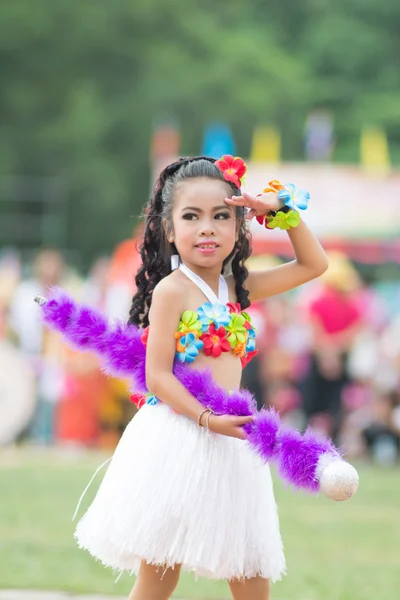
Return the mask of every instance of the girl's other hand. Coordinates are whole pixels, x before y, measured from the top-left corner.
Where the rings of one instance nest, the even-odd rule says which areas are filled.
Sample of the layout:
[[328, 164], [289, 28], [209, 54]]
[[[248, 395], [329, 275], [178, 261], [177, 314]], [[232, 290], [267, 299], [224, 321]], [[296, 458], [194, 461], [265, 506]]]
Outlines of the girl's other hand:
[[264, 215], [271, 211], [277, 211], [282, 207], [282, 203], [278, 198], [278, 194], [269, 192], [260, 195], [256, 197], [249, 195], [251, 194], [244, 193], [240, 196], [234, 196], [225, 199], [225, 203], [234, 206], [241, 206], [249, 209], [246, 215], [246, 219], [250, 220], [254, 217]]
[[244, 440], [247, 436], [242, 426], [251, 423], [255, 417], [251, 416], [238, 416], [224, 415], [220, 416], [211, 414], [208, 421], [209, 430], [215, 433]]

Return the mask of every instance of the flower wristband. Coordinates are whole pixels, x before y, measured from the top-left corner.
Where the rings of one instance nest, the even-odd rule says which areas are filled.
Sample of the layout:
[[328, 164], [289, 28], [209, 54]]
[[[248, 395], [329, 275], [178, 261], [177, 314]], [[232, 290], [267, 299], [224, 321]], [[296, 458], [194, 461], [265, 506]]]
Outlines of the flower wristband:
[[[284, 230], [288, 230], [299, 225], [300, 221], [298, 210], [306, 210], [310, 196], [309, 192], [303, 189], [297, 190], [293, 183], [283, 184], [277, 180], [272, 180], [259, 196], [268, 193], [276, 193], [281, 205], [277, 211], [271, 211], [265, 215], [257, 216], [257, 220], [260, 224], [264, 224], [266, 228], [271, 229], [279, 228]], [[236, 157], [226, 154], [214, 163], [221, 171], [225, 180], [233, 184], [240, 190], [247, 168], [245, 162], [240, 157]]]
[[267, 214], [264, 218], [264, 224], [267, 229], [273, 229], [278, 228], [284, 230], [288, 230], [294, 228], [298, 226], [300, 222], [300, 214], [295, 210], [291, 209], [287, 212], [280, 210], [273, 214], [271, 213]]
[[295, 185], [291, 183], [285, 185], [276, 180], [269, 181], [269, 186], [263, 190], [263, 193], [276, 193], [282, 205], [277, 211], [271, 211], [265, 215], [257, 216], [257, 221], [268, 229], [273, 229], [278, 228], [284, 230], [288, 230], [299, 225], [300, 221], [300, 216], [297, 209], [306, 210], [310, 197], [309, 191], [302, 189], [297, 190]]

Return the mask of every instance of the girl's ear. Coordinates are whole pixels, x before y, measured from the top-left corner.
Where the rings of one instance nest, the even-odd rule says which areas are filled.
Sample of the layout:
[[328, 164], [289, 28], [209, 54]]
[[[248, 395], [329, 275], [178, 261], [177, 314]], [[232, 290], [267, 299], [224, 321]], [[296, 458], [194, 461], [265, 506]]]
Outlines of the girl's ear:
[[162, 223], [166, 238], [169, 243], [173, 243], [174, 242], [174, 238], [172, 228], [170, 223], [165, 219], [163, 219]]

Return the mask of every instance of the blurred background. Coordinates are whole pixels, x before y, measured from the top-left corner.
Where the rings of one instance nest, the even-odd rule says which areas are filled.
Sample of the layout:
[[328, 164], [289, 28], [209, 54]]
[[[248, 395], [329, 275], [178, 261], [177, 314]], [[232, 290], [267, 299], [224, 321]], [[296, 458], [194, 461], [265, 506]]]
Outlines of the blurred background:
[[[302, 429], [309, 425], [334, 439], [363, 474], [359, 494], [346, 505], [295, 495], [276, 483], [289, 562], [289, 577], [276, 588], [276, 598], [367, 600], [376, 588], [381, 599], [394, 599], [400, 582], [400, 558], [396, 549], [400, 526], [398, 510], [400, 433], [400, 82], [399, 55], [400, 5], [394, 0], [348, 0], [266, 1], [190, 4], [181, 0], [92, 1], [8, 0], [0, 8], [1, 123], [0, 136], [0, 588], [30, 588], [126, 594], [132, 582], [126, 577], [119, 582], [74, 547], [69, 515], [94, 467], [111, 453], [136, 409], [125, 382], [104, 377], [96, 357], [72, 352], [55, 333], [43, 330], [33, 297], [53, 285], [61, 285], [78, 300], [97, 307], [112, 318], [128, 318], [142, 230], [141, 213], [159, 170], [179, 156], [205, 154], [219, 158], [224, 152], [242, 156], [248, 164], [245, 190], [258, 194], [272, 178], [311, 190], [310, 207], [304, 217], [330, 255], [330, 268], [321, 279], [251, 307], [260, 334], [260, 354], [244, 370], [243, 383], [255, 393], [259, 407], [274, 406], [285, 421]], [[251, 268], [265, 268], [291, 259], [293, 254], [285, 232], [269, 231], [254, 223]], [[222, 584], [184, 579], [177, 593], [179, 597], [224, 598], [228, 593]], [[310, 549], [308, 560], [300, 543], [307, 538]]]

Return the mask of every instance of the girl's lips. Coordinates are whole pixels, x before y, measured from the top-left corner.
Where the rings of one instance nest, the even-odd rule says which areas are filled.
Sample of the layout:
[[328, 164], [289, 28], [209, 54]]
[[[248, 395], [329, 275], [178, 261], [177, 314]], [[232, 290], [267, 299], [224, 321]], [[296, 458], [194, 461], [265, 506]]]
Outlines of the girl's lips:
[[205, 244], [200, 244], [196, 245], [196, 248], [203, 254], [209, 255], [214, 253], [218, 247], [218, 245], [214, 243], [203, 243]]

